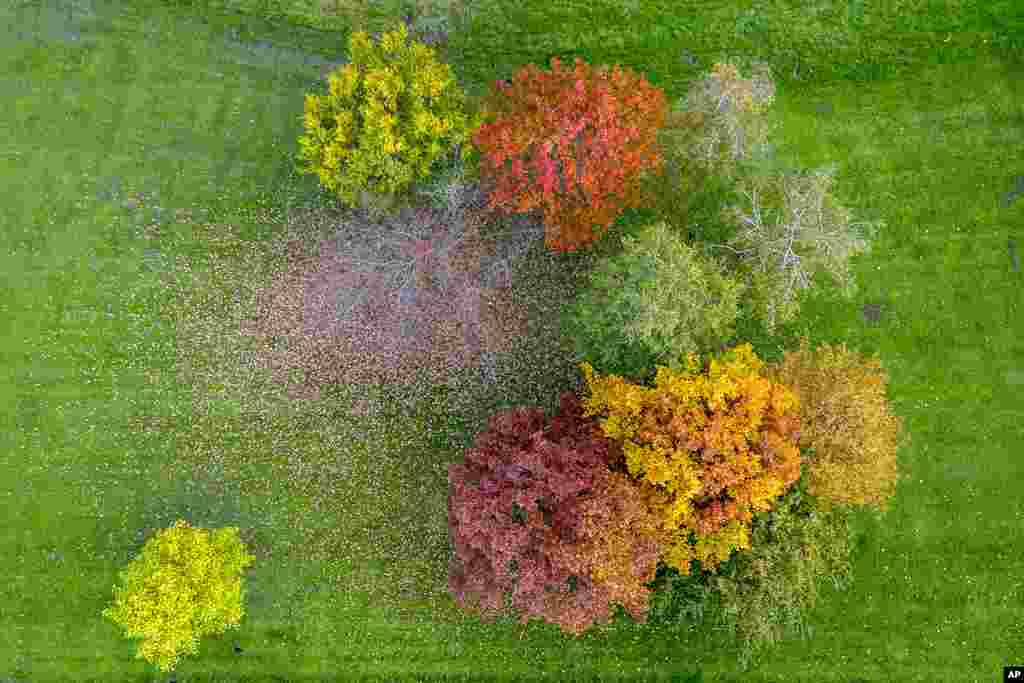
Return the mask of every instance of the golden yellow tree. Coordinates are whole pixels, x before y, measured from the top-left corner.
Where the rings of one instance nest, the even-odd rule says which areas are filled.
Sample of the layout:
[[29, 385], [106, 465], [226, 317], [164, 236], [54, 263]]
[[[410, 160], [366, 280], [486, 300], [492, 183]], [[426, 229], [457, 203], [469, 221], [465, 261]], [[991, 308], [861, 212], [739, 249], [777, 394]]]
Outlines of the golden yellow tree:
[[768, 376], [789, 386], [799, 397], [803, 428], [799, 441], [801, 448], [809, 451], [808, 492], [826, 508], [833, 506], [874, 506], [885, 512], [898, 480], [897, 451], [901, 440], [902, 420], [890, 413], [886, 393], [888, 378], [877, 357], [869, 358], [848, 350], [845, 345], [835, 347], [825, 344], [812, 353], [804, 337], [799, 351], [785, 353], [781, 363], [770, 366], [766, 371]]

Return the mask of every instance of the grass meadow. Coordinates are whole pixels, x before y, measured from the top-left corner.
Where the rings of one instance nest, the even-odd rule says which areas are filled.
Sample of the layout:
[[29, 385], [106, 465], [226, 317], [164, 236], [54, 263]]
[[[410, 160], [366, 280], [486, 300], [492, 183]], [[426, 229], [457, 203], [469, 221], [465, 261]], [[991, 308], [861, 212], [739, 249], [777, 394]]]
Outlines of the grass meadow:
[[[304, 93], [321, 91], [321, 68], [344, 60], [353, 24], [380, 31], [408, 8], [399, 4], [264, 0], [192, 3], [149, 0], [9, 0], [0, 5], [0, 462], [0, 557], [0, 681], [166, 681], [102, 615], [119, 573], [151, 534], [182, 517], [202, 526], [237, 526], [256, 562], [246, 575], [246, 612], [240, 628], [207, 640], [173, 672], [178, 681], [419, 680], [459, 675], [468, 680], [684, 680], [766, 682], [996, 681], [1005, 665], [1024, 664], [1024, 513], [1018, 480], [1024, 440], [1024, 278], [1007, 244], [1024, 242], [1024, 13], [1015, 3], [917, 0], [882, 3], [779, 0], [729, 3], [627, 0], [420, 3], [418, 21], [449, 32], [441, 53], [471, 94], [529, 62], [546, 66], [551, 56], [632, 67], [676, 101], [697, 76], [728, 55], [767, 60], [776, 74], [777, 155], [803, 169], [837, 163], [835, 196], [860, 219], [887, 221], [868, 253], [852, 262], [860, 293], [848, 302], [823, 283], [807, 294], [800, 319], [771, 336], [749, 328], [759, 355], [774, 361], [799, 335], [879, 355], [890, 376], [889, 398], [912, 441], [898, 455], [904, 478], [887, 515], [854, 514], [853, 585], [844, 591], [826, 585], [808, 620], [811, 636], [780, 641], [744, 673], [735, 646], [710, 629], [643, 627], [620, 620], [573, 641], [548, 624], [487, 623], [457, 611], [447, 593], [447, 467], [472, 438], [482, 416], [357, 415], [358, 396], [342, 387], [317, 401], [295, 401], [258, 365], [256, 344], [236, 332], [281, 266], [282, 234], [324, 235], [337, 224], [338, 210], [313, 177], [294, 173]], [[486, 408], [555, 398], [551, 387], [572, 378], [524, 367], [538, 382], [504, 380], [479, 402]], [[878, 303], [881, 319], [865, 320], [863, 306]], [[536, 250], [538, 270], [558, 270]]]

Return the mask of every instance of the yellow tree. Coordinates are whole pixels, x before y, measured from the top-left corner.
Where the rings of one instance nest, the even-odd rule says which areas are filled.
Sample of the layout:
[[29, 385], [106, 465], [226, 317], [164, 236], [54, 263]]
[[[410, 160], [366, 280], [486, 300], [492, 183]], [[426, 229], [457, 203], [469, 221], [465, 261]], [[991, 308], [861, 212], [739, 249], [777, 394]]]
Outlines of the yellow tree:
[[709, 368], [703, 372], [695, 354], [689, 354], [684, 368], [659, 367], [653, 387], [638, 386], [616, 376], [596, 377], [590, 364], [580, 363], [591, 394], [584, 402], [586, 415], [603, 415], [599, 423], [606, 437], [621, 441], [626, 470], [638, 485], [643, 499], [661, 519], [662, 529], [670, 538], [664, 560], [687, 576], [693, 559], [713, 570], [735, 550], [750, 548], [749, 527], [753, 512], [770, 510], [775, 500], [800, 478], [800, 454], [795, 441], [800, 428], [796, 396], [781, 384], [770, 381], [759, 373], [763, 365], [748, 343], [712, 359]]
[[213, 531], [191, 527], [181, 519], [175, 525], [160, 532], [148, 541], [142, 552], [121, 574], [123, 585], [115, 589], [115, 605], [104, 610], [103, 615], [123, 627], [127, 637], [141, 640], [136, 656], [154, 663], [163, 671], [171, 671], [183, 653], [197, 654], [198, 640], [205, 635], [222, 633], [228, 628], [237, 627], [243, 614], [241, 572], [255, 560], [245, 550], [234, 526]]

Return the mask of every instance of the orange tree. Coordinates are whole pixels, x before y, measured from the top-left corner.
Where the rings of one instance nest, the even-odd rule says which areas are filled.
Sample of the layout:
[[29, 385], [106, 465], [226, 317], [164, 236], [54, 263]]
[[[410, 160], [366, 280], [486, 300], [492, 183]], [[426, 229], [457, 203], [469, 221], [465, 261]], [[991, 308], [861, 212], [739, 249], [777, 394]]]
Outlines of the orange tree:
[[660, 517], [661, 529], [669, 538], [663, 560], [683, 574], [689, 574], [692, 559], [711, 569], [729, 557], [733, 550], [750, 548], [749, 527], [753, 512], [770, 510], [774, 501], [800, 478], [800, 454], [796, 442], [800, 426], [797, 397], [788, 388], [761, 375], [762, 364], [748, 343], [712, 358], [705, 372], [695, 354], [689, 354], [684, 368], [659, 367], [653, 387], [638, 386], [616, 376], [597, 377], [589, 363], [580, 363], [591, 395], [584, 402], [586, 415], [601, 415], [599, 422], [605, 436], [622, 442], [623, 463], [648, 507]]
[[530, 64], [516, 73], [511, 84], [501, 84], [486, 103], [486, 122], [474, 133], [473, 142], [481, 151], [481, 175], [496, 182], [489, 206], [511, 212], [525, 212], [542, 207], [544, 211], [547, 245], [555, 251], [574, 251], [599, 239], [625, 207], [642, 205], [640, 179], [643, 171], [657, 168], [661, 163], [656, 141], [657, 131], [664, 124], [666, 103], [663, 92], [626, 68], [594, 69], [577, 59], [574, 70], [561, 70], [558, 58], [552, 58], [550, 73]]

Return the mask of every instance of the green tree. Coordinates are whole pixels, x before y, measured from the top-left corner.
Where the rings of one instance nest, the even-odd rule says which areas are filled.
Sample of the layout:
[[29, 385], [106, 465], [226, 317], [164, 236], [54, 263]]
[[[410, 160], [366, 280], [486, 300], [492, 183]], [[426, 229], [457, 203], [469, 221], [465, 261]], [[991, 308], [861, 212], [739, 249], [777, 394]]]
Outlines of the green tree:
[[628, 376], [637, 377], [642, 369], [651, 369], [655, 363], [667, 364], [690, 353], [701, 354], [718, 350], [734, 333], [733, 324], [739, 314], [739, 302], [745, 286], [726, 275], [720, 263], [704, 256], [688, 245], [662, 221], [642, 230], [636, 238], [623, 236], [623, 252], [598, 263], [591, 276], [590, 285], [564, 313], [563, 327], [574, 341], [579, 359], [595, 362], [602, 371], [624, 371]]

